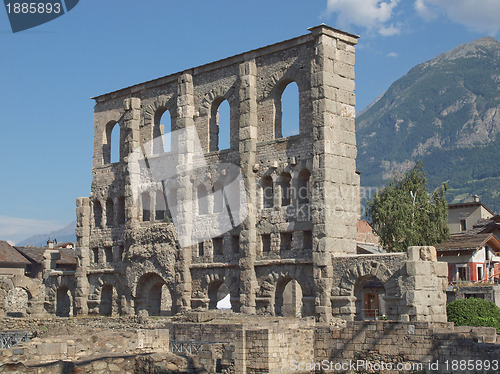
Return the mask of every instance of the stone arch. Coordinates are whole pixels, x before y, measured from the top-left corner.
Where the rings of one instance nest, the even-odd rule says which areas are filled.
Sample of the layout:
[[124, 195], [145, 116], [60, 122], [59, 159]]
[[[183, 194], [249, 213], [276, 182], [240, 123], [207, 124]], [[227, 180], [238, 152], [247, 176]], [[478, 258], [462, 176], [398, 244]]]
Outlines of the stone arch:
[[272, 208], [274, 205], [274, 181], [271, 175], [266, 173], [261, 179], [260, 183], [262, 200], [262, 208]]
[[56, 316], [67, 317], [73, 315], [73, 297], [68, 287], [64, 285], [57, 288], [56, 293]]
[[303, 299], [302, 288], [299, 281], [290, 277], [283, 277], [276, 283], [274, 310], [275, 308], [275, 315], [290, 317], [301, 317], [302, 315]]
[[113, 314], [114, 308], [116, 311], [116, 306], [113, 304], [116, 304], [115, 295], [115, 290], [112, 284], [107, 283], [102, 285], [101, 285], [99, 294], [100, 298], [99, 305], [99, 315], [110, 316]]
[[[115, 120], [110, 120], [104, 127], [104, 135], [102, 147], [103, 161], [104, 164], [108, 164], [114, 162], [120, 162], [123, 158], [122, 150], [123, 146], [122, 137], [122, 127], [120, 122]], [[112, 159], [112, 154], [117, 150], [117, 159]], [[114, 131], [118, 131], [118, 136], [116, 137], [113, 136]], [[117, 139], [117, 142], [113, 141]]]
[[310, 304], [306, 306], [305, 298], [312, 296], [312, 291], [313, 285], [307, 283], [307, 274], [301, 266], [293, 266], [278, 271], [274, 271], [261, 280], [257, 295], [260, 300], [267, 300], [265, 305], [261, 305], [261, 310], [267, 314], [292, 316], [301, 317], [306, 315], [310, 315], [313, 311]]
[[135, 297], [135, 304], [136, 314], [143, 310], [147, 311], [149, 315], [170, 315], [174, 314], [174, 309], [173, 294], [171, 288], [163, 278], [156, 273], [150, 272], [142, 275], [138, 280], [136, 284]]
[[376, 277], [372, 275], [367, 275], [359, 278], [356, 282], [354, 288], [355, 305], [356, 313], [355, 319], [359, 320], [374, 319], [378, 319], [381, 315], [385, 314], [385, 304], [384, 297], [386, 293], [385, 288], [381, 281]]
[[223, 86], [219, 86], [215, 87], [208, 92], [203, 98], [200, 105], [199, 110], [199, 116], [207, 116], [209, 115], [214, 102], [220, 104], [223, 100], [227, 100], [231, 106], [231, 98], [234, 93], [235, 89], [234, 83], [231, 87]]
[[[161, 127], [160, 121], [164, 113], [168, 111], [170, 118], [170, 127], [169, 132], [175, 131], [176, 116], [177, 94], [171, 94], [169, 95], [160, 95], [150, 104], [144, 107], [143, 112], [143, 127], [150, 128], [143, 133], [142, 143], [146, 148], [145, 150], [148, 155], [162, 154], [165, 149], [165, 129]], [[173, 143], [171, 138], [169, 138], [171, 144]]]
[[280, 175], [279, 180], [279, 184], [281, 196], [281, 206], [287, 206], [291, 204], [292, 199], [291, 195], [292, 191], [292, 178], [290, 173], [286, 171], [283, 171]]
[[399, 292], [397, 283], [392, 281], [392, 273], [385, 265], [378, 261], [367, 258], [365, 259], [360, 258], [358, 262], [347, 269], [339, 284], [340, 296], [347, 296], [349, 301], [348, 306], [351, 312], [351, 318], [355, 318], [359, 319], [364, 318], [362, 309], [367, 309], [362, 305], [364, 302], [363, 298], [365, 293], [363, 289], [367, 281], [375, 282], [373, 289], [379, 289], [373, 293], [377, 293], [382, 297], [386, 295], [395, 295]]

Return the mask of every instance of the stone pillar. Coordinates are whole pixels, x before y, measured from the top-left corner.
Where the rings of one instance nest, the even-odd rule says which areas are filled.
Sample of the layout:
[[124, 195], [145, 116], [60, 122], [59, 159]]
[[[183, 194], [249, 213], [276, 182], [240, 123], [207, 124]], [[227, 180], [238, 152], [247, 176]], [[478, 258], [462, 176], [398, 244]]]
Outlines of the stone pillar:
[[445, 262], [438, 262], [435, 248], [431, 246], [415, 246], [408, 248], [408, 260], [405, 265], [406, 274], [403, 274], [401, 282], [402, 286], [401, 288], [403, 304], [400, 308], [399, 313], [403, 321], [447, 322], [446, 305], [446, 290], [448, 283], [448, 264]]
[[[189, 138], [196, 135], [196, 131], [194, 123], [194, 112], [195, 114], [193, 80], [191, 72], [185, 72], [178, 78], [177, 109], [177, 114], [176, 127], [182, 131], [176, 132], [176, 139], [171, 139], [175, 150], [178, 146], [177, 175], [177, 195], [175, 198], [183, 203], [176, 206], [177, 211], [171, 213], [177, 215], [177, 229], [178, 237], [180, 242], [184, 240], [191, 243], [192, 237], [193, 208], [192, 204], [193, 200], [193, 191], [190, 172], [186, 172], [186, 167], [192, 167], [192, 159], [194, 155], [194, 140]], [[193, 245], [180, 248], [175, 266], [176, 272], [176, 277], [177, 311], [181, 312], [186, 311], [191, 309], [191, 293], [192, 293], [190, 268], [192, 257]], [[173, 206], [170, 202], [168, 206]]]
[[76, 199], [76, 210], [77, 220], [76, 235], [77, 239], [76, 248], [76, 257], [77, 265], [75, 273], [76, 283], [74, 302], [74, 314], [77, 315], [88, 314], [88, 307], [87, 302], [89, 286], [87, 276], [87, 270], [90, 265], [90, 247], [90, 223], [91, 217], [90, 198], [86, 197], [81, 197]]
[[315, 39], [315, 57], [311, 65], [311, 80], [313, 157], [311, 210], [313, 226], [313, 247], [314, 279], [316, 291], [315, 307], [317, 318], [321, 321], [328, 321], [331, 317], [331, 302], [330, 298], [332, 277], [332, 254], [356, 253], [356, 223], [359, 216], [359, 177], [356, 173], [356, 158], [354, 77], [354, 46], [357, 41], [355, 36], [337, 30], [327, 26], [322, 25], [310, 29]]
[[256, 184], [255, 174], [253, 170], [256, 160], [257, 128], [257, 89], [256, 79], [257, 69], [255, 59], [241, 63], [239, 67], [240, 83], [239, 95], [240, 99], [239, 148], [241, 167], [245, 185], [247, 202], [248, 216], [242, 223], [240, 237], [240, 295], [241, 311], [250, 314], [256, 314], [256, 292], [258, 287], [254, 267], [257, 249], [256, 214], [257, 205]]

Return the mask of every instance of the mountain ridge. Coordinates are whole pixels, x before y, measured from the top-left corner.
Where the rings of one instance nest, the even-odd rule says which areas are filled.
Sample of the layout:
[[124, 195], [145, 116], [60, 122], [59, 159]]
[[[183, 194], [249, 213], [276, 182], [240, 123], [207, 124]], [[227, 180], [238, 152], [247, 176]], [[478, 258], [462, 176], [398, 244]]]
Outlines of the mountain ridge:
[[[429, 184], [432, 189], [446, 180], [450, 187], [448, 201], [457, 201], [457, 196], [470, 196], [477, 193], [500, 211], [500, 189], [489, 183], [483, 186], [476, 182], [486, 178], [499, 178], [499, 173], [491, 163], [497, 153], [500, 127], [500, 42], [491, 37], [484, 37], [469, 43], [463, 44], [430, 60], [414, 66], [408, 73], [396, 81], [378, 98], [357, 116], [356, 123], [358, 147], [358, 168], [361, 172], [362, 186], [382, 186], [392, 177], [411, 168], [417, 160], [422, 160], [429, 173]], [[474, 152], [484, 153], [484, 157], [477, 157]]]

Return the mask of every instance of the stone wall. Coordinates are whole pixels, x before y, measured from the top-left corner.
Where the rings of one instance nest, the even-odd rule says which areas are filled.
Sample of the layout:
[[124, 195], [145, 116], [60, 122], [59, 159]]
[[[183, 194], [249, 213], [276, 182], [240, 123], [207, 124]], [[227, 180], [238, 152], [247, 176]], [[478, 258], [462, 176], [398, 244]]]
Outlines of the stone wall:
[[[169, 314], [196, 308], [214, 308], [223, 292], [229, 293], [233, 310], [248, 313], [274, 314], [293, 313], [328, 320], [331, 315], [329, 275], [332, 271], [331, 254], [355, 253], [356, 223], [359, 216], [359, 179], [355, 165], [356, 149], [354, 123], [354, 47], [357, 37], [321, 24], [310, 29], [309, 34], [141, 84], [96, 97], [93, 177], [90, 197], [77, 199], [77, 231], [79, 264], [73, 309], [74, 314], [102, 313], [102, 309], [111, 314], [164, 313], [157, 290], [164, 284], [163, 294], [169, 295]], [[231, 225], [221, 233], [214, 234], [214, 227], [225, 212], [216, 212], [217, 196], [231, 181], [230, 164], [240, 172], [244, 186], [241, 210], [248, 214], [242, 222], [233, 222], [238, 217], [232, 212]], [[291, 82], [297, 85], [299, 96], [299, 133], [291, 136], [283, 131], [281, 95]], [[132, 160], [137, 151], [148, 165], [171, 165], [178, 173], [175, 178], [151, 180], [136, 191], [134, 181], [145, 177]], [[230, 108], [230, 149], [219, 149], [218, 108], [226, 100]], [[184, 175], [187, 159], [199, 164], [207, 163], [207, 169]], [[301, 301], [282, 301], [291, 286], [295, 295], [302, 295]], [[164, 152], [166, 130], [173, 132], [171, 151]], [[120, 131], [120, 142], [116, 146], [111, 143], [112, 131]], [[111, 163], [112, 147], [119, 148], [120, 158]], [[171, 129], [166, 129], [162, 118], [169, 117]], [[268, 187], [271, 191], [270, 201], [264, 202]], [[304, 196], [297, 195], [301, 188]]]
[[[76, 368], [83, 372], [112, 372], [120, 368], [120, 372], [130, 372], [139, 365], [141, 372], [160, 372], [166, 369], [187, 372], [196, 368], [199, 372], [264, 373], [312, 373], [328, 366], [328, 371], [353, 373], [404, 372], [450, 373], [465, 372], [451, 366], [463, 360], [474, 360], [475, 365], [498, 362], [500, 355], [500, 341], [494, 328], [480, 327], [455, 327], [452, 323], [380, 321], [346, 322], [337, 319], [333, 325], [316, 323], [313, 318], [300, 319], [242, 316], [237, 314], [194, 312], [183, 317], [131, 318], [84, 318], [77, 322], [73, 319], [32, 320], [24, 319], [11, 319], [13, 327], [30, 331], [39, 330], [39, 336], [28, 343], [0, 351], [0, 371], [24, 367], [23, 372], [44, 373], [58, 373], [64, 366], [67, 373]], [[196, 345], [188, 352], [189, 347], [176, 351], [184, 342]], [[381, 365], [393, 365], [390, 370], [380, 370]], [[204, 322], [191, 322], [187, 320], [204, 320]], [[144, 371], [146, 366], [153, 371]]]

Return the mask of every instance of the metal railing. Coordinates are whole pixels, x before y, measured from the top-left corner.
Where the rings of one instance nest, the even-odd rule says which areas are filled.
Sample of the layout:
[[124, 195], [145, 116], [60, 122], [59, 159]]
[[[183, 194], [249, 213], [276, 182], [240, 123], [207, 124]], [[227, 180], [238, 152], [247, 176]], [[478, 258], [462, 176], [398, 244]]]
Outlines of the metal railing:
[[17, 345], [17, 344], [28, 341], [36, 336], [36, 333], [25, 331], [5, 331], [0, 333], [0, 339], [1, 349], [7, 349]]

